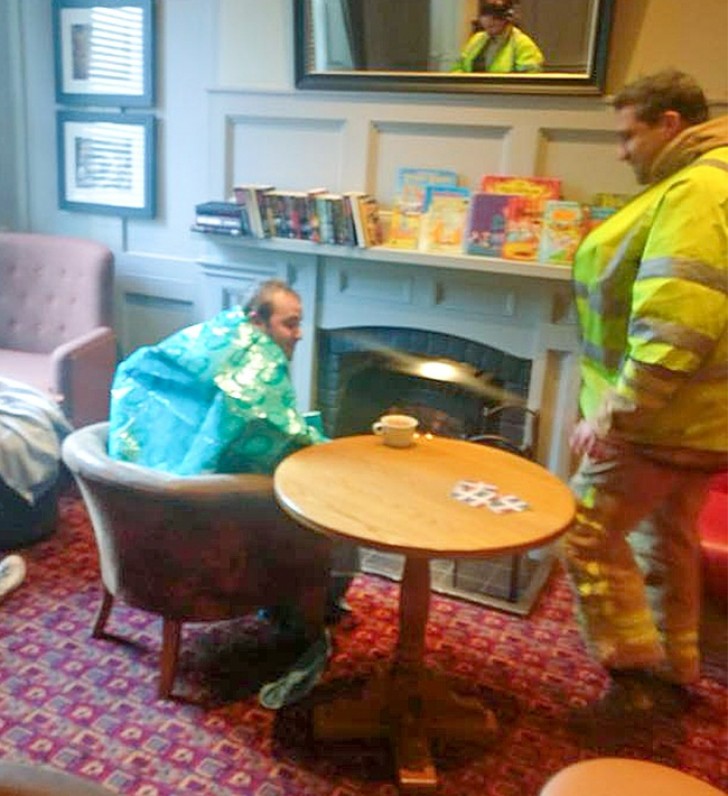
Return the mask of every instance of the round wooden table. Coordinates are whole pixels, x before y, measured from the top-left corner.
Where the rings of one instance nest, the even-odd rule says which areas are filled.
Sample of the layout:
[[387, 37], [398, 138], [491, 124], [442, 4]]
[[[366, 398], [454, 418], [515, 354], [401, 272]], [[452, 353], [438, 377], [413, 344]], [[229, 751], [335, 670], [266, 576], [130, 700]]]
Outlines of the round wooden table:
[[[436, 788], [436, 775], [430, 752], [430, 737], [442, 736], [455, 741], [477, 742], [490, 740], [497, 727], [494, 715], [477, 700], [454, 695], [442, 676], [424, 667], [423, 658], [430, 594], [429, 558], [483, 557], [527, 550], [547, 543], [566, 529], [573, 517], [576, 504], [567, 486], [539, 465], [512, 454], [481, 445], [440, 437], [419, 437], [413, 446], [403, 449], [387, 447], [378, 436], [368, 435], [342, 438], [300, 450], [283, 461], [274, 474], [274, 490], [283, 509], [304, 527], [367, 546], [406, 555], [400, 595], [399, 640], [393, 667], [370, 680], [363, 695], [339, 698], [314, 710], [314, 733], [321, 739], [388, 737], [393, 744], [399, 784], [403, 790], [424, 791]], [[475, 507], [452, 497], [453, 488], [461, 481], [483, 482], [496, 488], [498, 496], [515, 495], [527, 504], [526, 510], [496, 513], [486, 506]]]

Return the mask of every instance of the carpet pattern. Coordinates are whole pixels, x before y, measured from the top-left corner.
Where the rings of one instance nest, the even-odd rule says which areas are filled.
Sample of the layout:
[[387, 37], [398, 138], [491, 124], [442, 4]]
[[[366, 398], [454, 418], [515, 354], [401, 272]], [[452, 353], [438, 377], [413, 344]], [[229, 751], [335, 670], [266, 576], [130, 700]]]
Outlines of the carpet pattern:
[[[276, 676], [301, 650], [296, 641], [279, 636], [262, 618], [185, 627], [175, 701], [156, 700], [161, 620], [123, 605], [115, 606], [107, 629], [124, 641], [93, 640], [89, 635], [100, 597], [95, 545], [82, 502], [72, 496], [63, 499], [58, 531], [52, 538], [22, 552], [29, 568], [26, 582], [0, 605], [0, 757], [52, 766], [104, 784], [114, 793], [144, 796], [396, 796], [387, 746], [380, 743], [320, 744], [310, 738], [310, 706], [338, 688], [342, 678], [362, 678], [391, 657], [396, 641], [398, 584], [374, 576], [358, 575], [348, 595], [354, 613], [334, 629], [335, 653], [321, 687], [305, 702], [273, 714], [257, 705], [256, 693], [261, 683]], [[528, 620], [443, 596], [433, 595], [427, 642], [427, 662], [455, 675], [462, 690], [488, 700], [502, 726], [496, 743], [488, 748], [458, 748], [444, 744], [435, 750], [442, 796], [536, 796], [549, 776], [572, 762], [611, 753], [671, 765], [723, 788], [728, 787], [725, 657], [708, 658], [690, 710], [679, 718], [656, 723], [649, 731], [613, 739], [605, 746], [588, 744], [567, 726], [568, 712], [597, 698], [606, 684], [602, 671], [587, 656], [573, 620], [571, 595], [562, 574], [557, 571]]]

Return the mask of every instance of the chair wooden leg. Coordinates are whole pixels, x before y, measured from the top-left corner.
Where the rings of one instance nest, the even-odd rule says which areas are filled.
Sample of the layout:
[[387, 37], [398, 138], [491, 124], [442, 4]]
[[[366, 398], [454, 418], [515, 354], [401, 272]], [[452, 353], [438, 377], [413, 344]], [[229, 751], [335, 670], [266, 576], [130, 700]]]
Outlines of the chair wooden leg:
[[181, 633], [182, 621], [163, 618], [162, 647], [160, 663], [160, 677], [158, 691], [158, 697], [165, 700], [170, 696], [176, 671]]
[[104, 632], [105, 626], [113, 606], [114, 598], [105, 586], [103, 588], [103, 597], [102, 602], [98, 610], [94, 625], [92, 631], [92, 638], [100, 638], [104, 636]]

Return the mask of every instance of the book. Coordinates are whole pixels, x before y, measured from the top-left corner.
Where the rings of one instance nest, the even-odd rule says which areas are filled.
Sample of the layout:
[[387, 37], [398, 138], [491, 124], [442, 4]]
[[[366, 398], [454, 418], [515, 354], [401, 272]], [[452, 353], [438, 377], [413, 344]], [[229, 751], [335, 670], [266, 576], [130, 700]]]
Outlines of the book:
[[476, 192], [472, 195], [466, 227], [464, 250], [470, 254], [497, 257], [502, 256], [505, 239], [505, 229], [508, 212], [507, 206], [515, 194], [498, 194], [482, 192]]
[[195, 205], [196, 214], [207, 215], [221, 217], [240, 217], [240, 207], [236, 202], [216, 201], [209, 201]]
[[234, 229], [204, 225], [193, 224], [190, 228], [192, 232], [207, 233], [218, 235], [225, 235], [233, 237], [241, 236], [242, 232], [238, 229]]
[[502, 249], [502, 257], [507, 259], [531, 261], [537, 259], [541, 235], [543, 210], [541, 196], [512, 195], [506, 207], [505, 237]]
[[324, 187], [312, 188], [307, 190], [308, 216], [309, 229], [308, 230], [308, 240], [315, 242], [321, 242], [320, 231], [320, 222], [318, 214], [318, 207], [316, 201], [317, 196], [327, 193], [328, 189]]
[[480, 190], [486, 192], [516, 194], [529, 197], [533, 199], [538, 210], [542, 212], [544, 202], [548, 200], [556, 200], [561, 198], [561, 180], [556, 178], [524, 177], [505, 175], [494, 175], [486, 174], [481, 177]]
[[425, 203], [427, 209], [422, 215], [418, 248], [424, 252], [459, 253], [463, 251], [463, 241], [470, 199], [470, 192], [467, 188], [451, 186], [435, 186], [429, 185], [426, 190]]
[[399, 204], [410, 206], [414, 209], [423, 210], [425, 195], [427, 185], [441, 185], [458, 186], [458, 175], [454, 170], [428, 168], [400, 167], [397, 172], [395, 193]]
[[366, 194], [361, 191], [348, 191], [343, 194], [347, 203], [349, 204], [349, 208], [355, 233], [356, 245], [362, 247], [366, 247], [363, 225], [363, 220], [359, 202]]
[[265, 184], [244, 184], [233, 187], [233, 193], [236, 203], [242, 207], [243, 226], [249, 228], [251, 237], [262, 238], [266, 236], [266, 232], [263, 224], [263, 220], [260, 207], [261, 203], [260, 197], [264, 193], [274, 190], [274, 186]]
[[386, 245], [393, 248], [410, 249], [417, 249], [419, 244], [422, 213], [410, 205], [399, 205], [393, 206], [390, 226]]
[[588, 232], [594, 229], [609, 218], [616, 213], [618, 208], [614, 207], [589, 205], [586, 209], [586, 231]]
[[195, 226], [199, 229], [205, 229], [215, 231], [233, 231], [238, 234], [249, 234], [243, 219], [240, 206], [233, 202], [215, 201], [210, 201], [195, 205]]
[[628, 194], [608, 192], [597, 192], [593, 197], [590, 204], [594, 207], [609, 208], [615, 210], [619, 209], [629, 202], [632, 197]]
[[583, 237], [585, 229], [585, 213], [581, 204], [575, 201], [555, 200], [547, 200], [544, 207], [542, 228], [538, 256], [540, 262], [567, 265], [573, 263], [574, 255]]
[[356, 238], [353, 219], [351, 213], [351, 207], [345, 196], [340, 193], [329, 192], [318, 194], [313, 198], [318, 219], [320, 242], [325, 244], [348, 245], [352, 246], [356, 244]]
[[361, 216], [364, 237], [364, 241], [363, 245], [367, 247], [382, 245], [384, 241], [383, 236], [383, 231], [379, 213], [379, 205], [375, 197], [368, 195], [359, 198], [359, 208]]

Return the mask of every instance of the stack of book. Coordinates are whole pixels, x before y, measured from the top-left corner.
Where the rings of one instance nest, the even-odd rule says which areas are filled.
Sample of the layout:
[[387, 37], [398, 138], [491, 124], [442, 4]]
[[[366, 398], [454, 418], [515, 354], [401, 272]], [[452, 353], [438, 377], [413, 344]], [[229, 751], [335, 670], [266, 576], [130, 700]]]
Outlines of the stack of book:
[[244, 222], [240, 207], [236, 202], [210, 201], [195, 205], [195, 224], [193, 228], [197, 231], [218, 233], [236, 236], [247, 234], [244, 228]]

